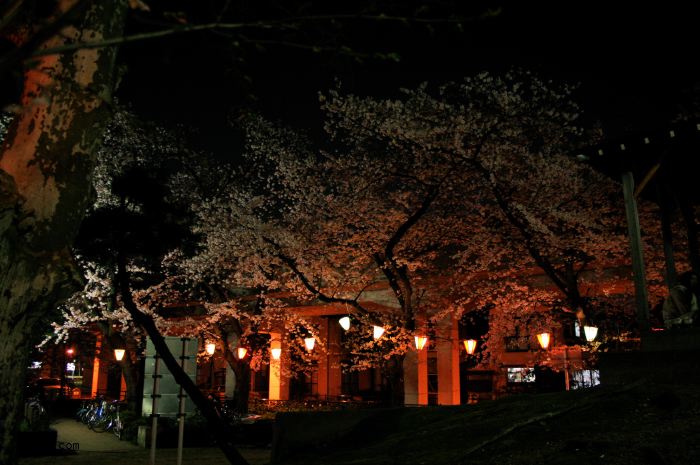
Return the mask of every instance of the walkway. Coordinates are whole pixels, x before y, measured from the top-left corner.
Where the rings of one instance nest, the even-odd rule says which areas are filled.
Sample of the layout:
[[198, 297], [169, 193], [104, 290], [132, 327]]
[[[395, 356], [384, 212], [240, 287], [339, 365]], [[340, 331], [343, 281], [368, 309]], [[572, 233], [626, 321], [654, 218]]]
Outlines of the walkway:
[[[121, 441], [110, 432], [96, 433], [88, 429], [86, 425], [71, 418], [62, 418], [52, 422], [51, 427], [58, 432], [58, 449], [64, 449], [55, 456], [20, 458], [20, 465], [148, 465], [150, 451], [126, 441]], [[183, 463], [187, 465], [203, 464], [212, 465], [228, 465], [228, 462], [218, 448], [185, 448], [183, 456]], [[251, 465], [265, 465], [269, 463], [270, 457], [270, 449], [250, 449], [244, 448], [239, 450]], [[176, 449], [158, 449], [156, 460], [156, 465], [173, 465], [176, 461]], [[75, 449], [76, 443], [78, 447], [77, 454], [72, 454], [65, 449], [72, 448]]]
[[97, 433], [91, 430], [84, 424], [73, 419], [67, 418], [61, 418], [52, 422], [50, 426], [58, 432], [58, 448], [71, 449], [77, 444], [79, 451], [127, 451], [141, 449], [140, 447], [127, 441], [120, 441], [112, 432]]

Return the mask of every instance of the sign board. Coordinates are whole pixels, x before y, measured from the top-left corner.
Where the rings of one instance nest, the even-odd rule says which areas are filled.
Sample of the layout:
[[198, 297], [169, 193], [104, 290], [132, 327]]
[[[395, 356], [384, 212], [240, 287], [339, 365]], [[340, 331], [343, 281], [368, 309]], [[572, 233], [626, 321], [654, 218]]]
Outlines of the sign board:
[[[176, 417], [179, 410], [179, 399], [180, 387], [161, 359], [158, 368], [158, 372], [161, 376], [159, 386], [159, 397], [157, 405], [157, 415], [169, 417]], [[183, 350], [183, 344], [185, 350], [184, 371], [191, 379], [196, 380], [198, 341], [192, 338], [164, 337], [170, 351], [179, 363]], [[153, 376], [155, 369], [155, 359], [156, 351], [150, 337], [147, 341], [144, 374], [144, 389], [142, 407], [142, 416], [151, 416], [152, 410]], [[185, 413], [190, 416], [195, 410], [194, 403], [186, 396], [185, 401]]]

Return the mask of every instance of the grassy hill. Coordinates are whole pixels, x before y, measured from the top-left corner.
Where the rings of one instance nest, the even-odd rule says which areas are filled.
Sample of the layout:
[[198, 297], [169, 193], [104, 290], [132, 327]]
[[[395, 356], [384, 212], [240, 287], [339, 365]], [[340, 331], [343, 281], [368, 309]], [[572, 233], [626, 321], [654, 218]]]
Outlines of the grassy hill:
[[677, 385], [640, 381], [627, 386], [601, 387], [585, 390], [536, 395], [520, 395], [496, 401], [464, 406], [391, 409], [357, 412], [284, 414], [280, 419], [284, 437], [278, 438], [274, 455], [277, 463], [288, 465], [313, 464], [336, 465], [420, 465], [497, 464], [502, 465], [617, 464], [700, 464], [700, 389], [695, 384]]

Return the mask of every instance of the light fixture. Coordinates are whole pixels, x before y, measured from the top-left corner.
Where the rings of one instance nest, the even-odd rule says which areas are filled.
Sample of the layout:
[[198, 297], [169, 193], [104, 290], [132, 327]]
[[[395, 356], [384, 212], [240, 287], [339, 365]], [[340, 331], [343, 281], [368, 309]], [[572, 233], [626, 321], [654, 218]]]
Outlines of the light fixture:
[[542, 348], [546, 350], [549, 346], [551, 337], [550, 333], [546, 332], [544, 332], [536, 335], [539, 343]]
[[426, 336], [414, 336], [416, 349], [418, 350], [422, 350], [426, 344], [428, 339]]
[[467, 354], [472, 355], [475, 351], [477, 345], [477, 341], [473, 339], [469, 339], [463, 341]]
[[272, 348], [270, 349], [272, 357], [275, 360], [279, 360], [281, 356], [282, 349], [280, 348]]
[[598, 328], [594, 326], [584, 326], [584, 332], [586, 340], [589, 342], [593, 341], [596, 337], [598, 332]]
[[349, 317], [347, 316], [346, 316], [339, 319], [339, 323], [344, 330], [349, 330], [351, 322]]
[[315, 344], [315, 338], [313, 337], [306, 337], [308, 338], [304, 338], [304, 343], [307, 350], [307, 351], [311, 352], [314, 348]]
[[68, 356], [72, 356], [74, 353], [74, 349], [72, 348], [68, 348], [66, 349], [66, 353]]
[[247, 349], [243, 347], [239, 347], [237, 350], [237, 354], [239, 359], [244, 359], [247, 353]]
[[375, 340], [380, 339], [383, 334], [385, 331], [385, 329], [383, 327], [374, 325], [376, 326], [373, 326], [373, 336]]
[[118, 361], [122, 361], [123, 358], [125, 354], [125, 349], [114, 349], [114, 351], [115, 359]]
[[216, 344], [214, 343], [207, 343], [205, 347], [206, 353], [211, 356], [212, 355], [214, 354], [216, 348]]

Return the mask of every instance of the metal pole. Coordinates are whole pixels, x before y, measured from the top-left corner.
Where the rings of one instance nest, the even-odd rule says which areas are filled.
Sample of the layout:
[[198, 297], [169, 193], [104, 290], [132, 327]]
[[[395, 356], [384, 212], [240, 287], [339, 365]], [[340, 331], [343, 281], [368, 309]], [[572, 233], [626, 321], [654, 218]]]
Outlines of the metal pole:
[[564, 346], [565, 358], [565, 388], [567, 391], [570, 390], [570, 377], [569, 373], [568, 352], [568, 346]]
[[[178, 435], [177, 458], [176, 465], [182, 465], [182, 456], [184, 440], [184, 426], [186, 413], [185, 412], [185, 400], [186, 396], [183, 389], [182, 385], [180, 385], [179, 392], [179, 407], [178, 420], [179, 424]], [[182, 344], [182, 348], [180, 362], [181, 367], [184, 372], [185, 366], [185, 362], [189, 357], [186, 356], [186, 347], [188, 338], [181, 338]]]
[[326, 390], [326, 401], [330, 401], [330, 395], [331, 391], [330, 386], [330, 371], [331, 367], [330, 360], [330, 351], [331, 345], [330, 340], [330, 336], [331, 316], [327, 320], [327, 339], [326, 344], [327, 354], [326, 375], [327, 379]]
[[151, 431], [151, 448], [150, 452], [149, 465], [155, 465], [156, 446], [158, 419], [158, 415], [157, 411], [159, 394], [159, 381], [161, 376], [159, 373], [159, 356], [156, 352], [154, 356], [154, 367], [153, 382], [152, 405], [152, 411], [151, 416], [152, 420]]
[[622, 181], [631, 252], [633, 277], [634, 281], [637, 317], [641, 333], [644, 335], [650, 331], [648, 300], [642, 246], [640, 227], [636, 203], [634, 196], [634, 180], [631, 172], [624, 172], [622, 175]]

